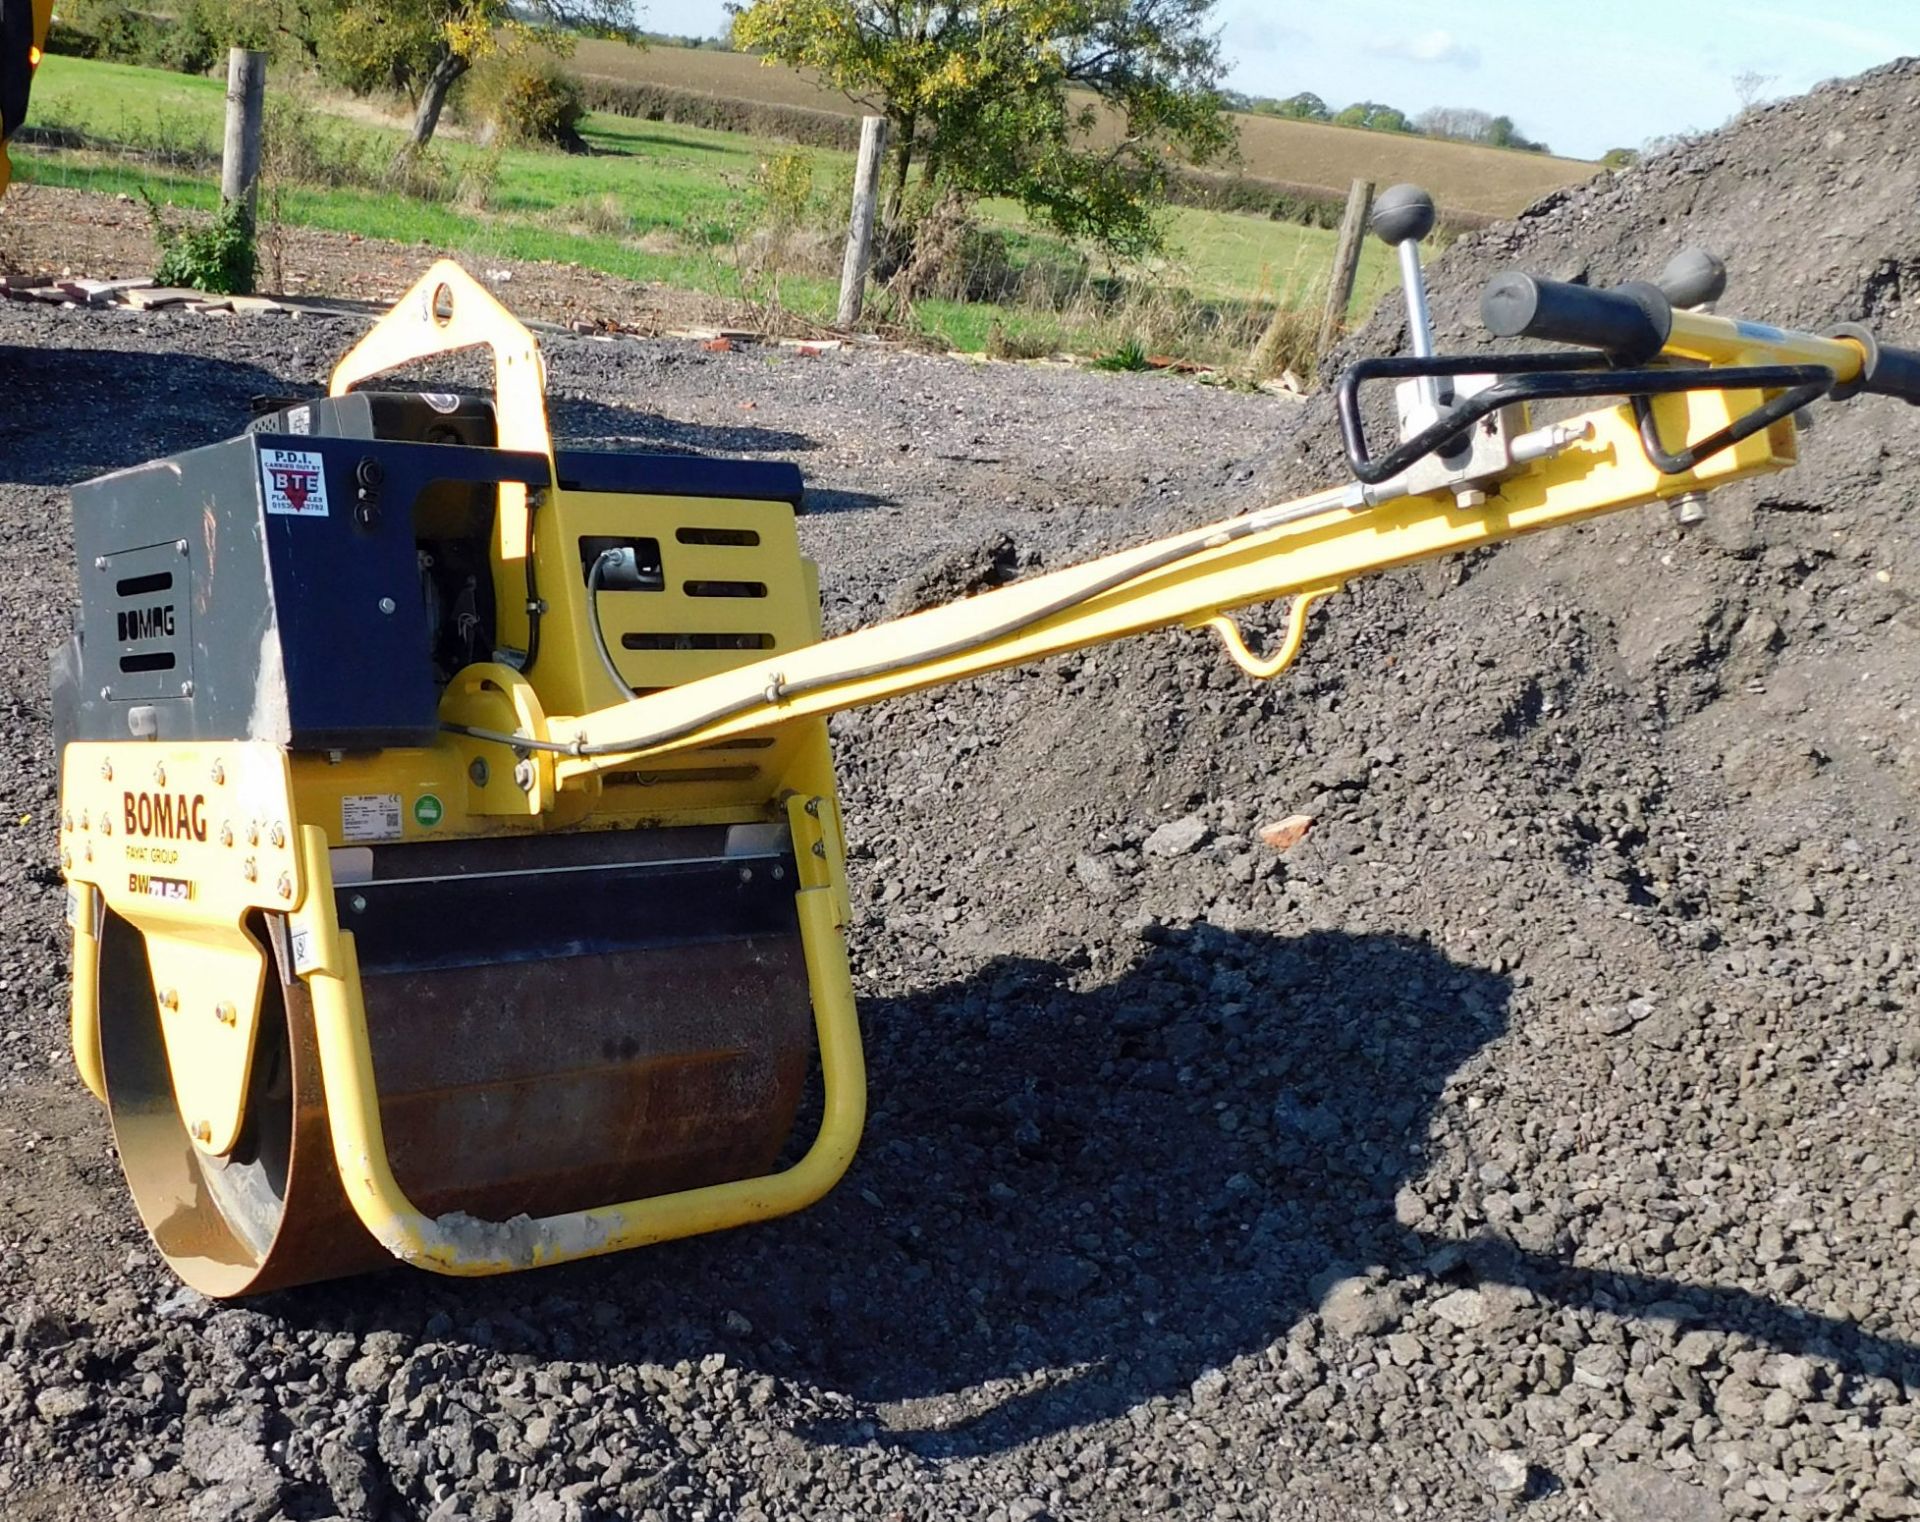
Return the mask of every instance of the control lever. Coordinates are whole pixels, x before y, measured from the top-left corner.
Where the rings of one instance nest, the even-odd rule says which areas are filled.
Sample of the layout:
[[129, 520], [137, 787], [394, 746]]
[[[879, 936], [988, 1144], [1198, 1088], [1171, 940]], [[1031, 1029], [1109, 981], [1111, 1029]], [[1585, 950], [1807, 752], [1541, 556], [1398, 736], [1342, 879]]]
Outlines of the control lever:
[[[1427, 360], [1435, 354], [1434, 337], [1419, 246], [1435, 227], [1436, 211], [1431, 195], [1412, 184], [1398, 184], [1387, 189], [1375, 201], [1369, 222], [1376, 235], [1396, 251], [1406, 303], [1409, 340], [1414, 357]], [[1419, 382], [1422, 400], [1432, 409], [1431, 422], [1443, 404], [1439, 380], [1423, 376]]]
[[1724, 294], [1728, 284], [1728, 274], [1724, 261], [1709, 251], [1693, 245], [1683, 249], [1670, 260], [1655, 283], [1672, 307], [1677, 309], [1709, 312]]

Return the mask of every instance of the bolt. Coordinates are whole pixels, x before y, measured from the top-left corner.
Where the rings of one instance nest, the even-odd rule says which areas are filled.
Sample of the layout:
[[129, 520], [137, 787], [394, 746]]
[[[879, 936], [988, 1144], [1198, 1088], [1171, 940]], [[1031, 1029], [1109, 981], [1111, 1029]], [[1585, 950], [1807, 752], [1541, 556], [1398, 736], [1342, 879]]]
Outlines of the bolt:
[[392, 615], [397, 610], [397, 604], [391, 596], [384, 596], [379, 599], [378, 606], [380, 612], [384, 615]]
[[216, 1005], [214, 1013], [219, 1022], [230, 1027], [237, 1025], [237, 1010], [231, 1002], [222, 1001]]
[[260, 839], [260, 832], [257, 822], [249, 822], [246, 833], [247, 844], [251, 847], [257, 847]]
[[113, 772], [110, 759], [103, 759], [101, 763], [100, 773], [103, 780], [111, 781], [113, 776]]
[[516, 764], [514, 772], [514, 782], [522, 792], [531, 792], [535, 785], [535, 771], [531, 760], [522, 760]]
[[811, 852], [814, 856], [824, 859], [827, 854], [826, 848], [823, 841], [815, 841], [811, 848]]
[[276, 891], [281, 899], [291, 899], [293, 892], [293, 883], [289, 874], [283, 873], [278, 876], [276, 884]]
[[80, 827], [83, 831], [90, 828], [90, 815], [87, 811], [83, 811], [80, 821]]
[[183, 556], [188, 555], [190, 551], [189, 542], [184, 537], [176, 541], [176, 551]]
[[156, 764], [154, 772], [154, 779], [156, 787], [166, 787], [166, 775], [164, 764]]
[[226, 847], [231, 847], [234, 839], [233, 829], [230, 823], [222, 823], [219, 838], [222, 845]]
[[488, 784], [490, 776], [490, 771], [487, 763], [484, 758], [476, 757], [471, 762], [468, 769], [468, 774], [473, 784], [478, 787], [485, 788]]
[[95, 570], [106, 571], [108, 564], [106, 557], [102, 556], [97, 556], [94, 561], [94, 566]]
[[739, 881], [744, 884], [752, 882], [753, 877], [753, 871], [751, 867], [743, 866], [738, 871]]
[[195, 1141], [203, 1145], [210, 1144], [212, 1132], [210, 1124], [203, 1120], [195, 1123], [192, 1129], [192, 1136]]
[[224, 785], [226, 778], [224, 764], [216, 760], [213, 765], [211, 774], [214, 785]]
[[1705, 520], [1707, 514], [1706, 509], [1707, 493], [1699, 491], [1686, 493], [1674, 499], [1672, 505], [1673, 519], [1677, 527], [1686, 528], [1696, 526]]
[[170, 988], [160, 992], [159, 1001], [162, 1007], [170, 1011], [177, 1011], [179, 1007], [179, 996], [177, 990]]
[[349, 906], [352, 912], [356, 914], [364, 913], [367, 907], [367, 900], [363, 895], [355, 894], [350, 897]]
[[99, 828], [101, 834], [108, 836], [112, 835], [113, 831], [111, 819], [109, 815], [103, 813], [102, 819]]
[[100, 690], [100, 697], [103, 701], [112, 700], [113, 690], [109, 684], [108, 686], [103, 686]]
[[70, 870], [73, 864], [73, 859], [70, 850], [63, 847], [61, 853], [61, 865], [63, 871]]
[[244, 880], [248, 882], [255, 882], [258, 877], [258, 870], [254, 858], [248, 858], [243, 862], [242, 875]]
[[780, 864], [775, 864], [770, 870], [770, 875], [775, 882], [783, 881], [786, 875], [784, 865]]
[[822, 800], [817, 797], [809, 799], [804, 806], [804, 810], [810, 817], [819, 818]]
[[270, 838], [272, 844], [276, 849], [285, 847], [286, 835], [282, 823], [277, 822], [271, 827]]
[[179, 689], [180, 696], [184, 698], [191, 698], [194, 694], [195, 688], [194, 684], [190, 679], [181, 683]]
[[1487, 501], [1487, 493], [1482, 489], [1470, 487], [1458, 489], [1454, 492], [1457, 506], [1461, 509], [1468, 510], [1483, 507]]
[[92, 862], [94, 854], [90, 840], [85, 844], [84, 853], [84, 859], [88, 862]]
[[73, 817], [70, 811], [63, 811], [62, 820], [62, 830], [70, 832], [74, 827]]

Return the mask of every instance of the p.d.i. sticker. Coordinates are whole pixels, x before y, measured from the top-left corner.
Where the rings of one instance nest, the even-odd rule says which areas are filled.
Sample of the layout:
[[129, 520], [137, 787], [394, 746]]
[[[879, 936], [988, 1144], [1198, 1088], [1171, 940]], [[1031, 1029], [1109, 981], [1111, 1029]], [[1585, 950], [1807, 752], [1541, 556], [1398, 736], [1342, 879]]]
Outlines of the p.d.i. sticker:
[[320, 454], [306, 451], [266, 448], [261, 451], [261, 466], [267, 513], [279, 515], [315, 517], [329, 516], [323, 459]]

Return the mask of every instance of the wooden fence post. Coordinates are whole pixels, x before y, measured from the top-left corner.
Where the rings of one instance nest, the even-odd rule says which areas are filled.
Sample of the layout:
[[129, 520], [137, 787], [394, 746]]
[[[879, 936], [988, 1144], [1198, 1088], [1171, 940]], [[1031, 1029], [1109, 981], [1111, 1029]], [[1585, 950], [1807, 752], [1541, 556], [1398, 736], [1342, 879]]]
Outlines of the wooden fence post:
[[867, 116], [863, 123], [850, 228], [843, 269], [843, 280], [836, 325], [845, 330], [859, 321], [864, 305], [865, 288], [872, 261], [872, 248], [881, 180], [889, 132], [888, 119], [880, 116]]
[[267, 54], [237, 47], [230, 49], [221, 186], [223, 203], [241, 205], [243, 222], [251, 230], [255, 220], [262, 147], [262, 134]]
[[1324, 354], [1343, 330], [1351, 301], [1374, 188], [1371, 182], [1356, 178], [1352, 183], [1336, 249], [1327, 298], [1316, 346], [1316, 354]]

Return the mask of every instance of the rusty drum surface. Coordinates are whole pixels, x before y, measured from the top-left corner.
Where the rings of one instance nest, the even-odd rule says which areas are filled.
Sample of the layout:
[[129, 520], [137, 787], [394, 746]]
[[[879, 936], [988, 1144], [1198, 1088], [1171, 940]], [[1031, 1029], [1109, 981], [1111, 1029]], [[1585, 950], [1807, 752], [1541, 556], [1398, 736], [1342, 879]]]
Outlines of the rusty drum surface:
[[[388, 1148], [397, 1180], [423, 1211], [502, 1219], [588, 1208], [768, 1172], [789, 1134], [812, 1056], [812, 1014], [785, 847], [728, 851], [725, 830], [626, 831], [336, 853], [341, 927], [355, 935]], [[229, 1296], [359, 1272], [390, 1261], [355, 1218], [335, 1173], [308, 996], [286, 964], [283, 934], [265, 920], [256, 929], [277, 951], [241, 1143], [227, 1159], [206, 1159], [192, 1144], [175, 1106], [142, 937], [110, 915], [101, 938], [101, 1027], [109, 1103], [124, 1168], [142, 1218], [175, 1271], [206, 1294]]]

